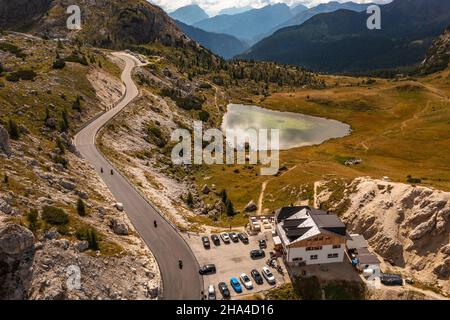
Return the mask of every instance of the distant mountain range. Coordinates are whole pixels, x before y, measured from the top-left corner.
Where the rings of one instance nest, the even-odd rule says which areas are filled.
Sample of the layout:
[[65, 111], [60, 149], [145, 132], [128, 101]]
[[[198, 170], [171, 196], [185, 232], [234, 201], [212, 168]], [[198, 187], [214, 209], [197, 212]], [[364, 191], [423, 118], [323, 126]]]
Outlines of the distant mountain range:
[[444, 29], [450, 24], [450, 1], [434, 0], [397, 0], [382, 7], [382, 30], [370, 30], [365, 26], [368, 16], [366, 12], [357, 12], [346, 10], [340, 10], [330, 13], [319, 14], [311, 18], [301, 25], [282, 29], [255, 45], [240, 58], [273, 61], [303, 66], [317, 71], [338, 72], [357, 72], [378, 69], [392, 68], [416, 64], [421, 61], [434, 38], [441, 34]]
[[253, 9], [253, 7], [249, 6], [245, 6], [243, 7], [233, 7], [221, 10], [218, 15], [233, 15], [243, 13], [247, 11], [249, 11]]
[[286, 4], [276, 4], [274, 5], [269, 5], [260, 9], [255, 9], [234, 15], [220, 15], [195, 23], [194, 26], [209, 32], [222, 33], [232, 35], [251, 44], [255, 43], [262, 38], [261, 35], [264, 35], [282, 22], [294, 17], [290, 9]]
[[274, 31], [287, 27], [291, 26], [300, 25], [317, 14], [338, 11], [336, 10], [345, 9], [358, 12], [365, 11], [370, 4], [362, 4], [351, 2], [340, 3], [336, 1], [332, 1], [332, 2], [321, 4], [308, 10], [305, 6], [305, 10], [301, 10], [295, 13], [293, 9], [294, 17], [278, 25]]
[[179, 21], [176, 21], [177, 24], [182, 31], [191, 39], [197, 42], [215, 54], [227, 59], [231, 58], [243, 52], [250, 47], [245, 43], [233, 36], [224, 34], [211, 33], [183, 23]]
[[169, 16], [175, 20], [177, 20], [189, 25], [191, 25], [202, 20], [208, 19], [210, 17], [209, 16], [200, 6], [196, 5], [188, 5], [190, 6], [185, 6], [178, 9], [171, 13], [169, 13]]

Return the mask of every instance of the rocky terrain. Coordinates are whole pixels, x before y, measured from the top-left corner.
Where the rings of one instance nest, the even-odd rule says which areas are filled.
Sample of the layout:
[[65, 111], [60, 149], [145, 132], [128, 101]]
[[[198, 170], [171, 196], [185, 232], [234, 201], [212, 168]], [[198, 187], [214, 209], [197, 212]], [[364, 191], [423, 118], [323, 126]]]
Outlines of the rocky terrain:
[[[3, 85], [0, 89], [0, 260], [0, 299], [157, 299], [160, 293], [160, 276], [157, 264], [152, 254], [132, 226], [125, 213], [114, 207], [114, 199], [95, 170], [81, 159], [74, 147], [71, 138], [77, 127], [103, 109], [107, 108], [122, 95], [122, 85], [118, 77], [120, 70], [108, 53], [99, 50], [73, 46], [69, 43], [61, 43], [22, 35], [6, 33], [2, 35], [0, 53], [5, 73], [0, 78]], [[15, 79], [10, 76], [20, 69], [32, 68], [35, 73], [34, 79]], [[66, 63], [55, 66], [55, 51], [61, 62], [64, 58]], [[73, 286], [73, 279], [79, 280], [80, 286]], [[73, 52], [77, 52], [79, 59], [73, 59]]]
[[317, 201], [332, 210], [337, 209], [348, 226], [350, 232], [363, 234], [374, 251], [384, 259], [383, 267], [384, 271], [395, 270], [404, 274], [414, 279], [423, 286], [446, 295], [450, 295], [450, 246], [449, 242], [450, 222], [450, 193], [423, 187], [366, 178], [358, 178], [339, 189], [330, 187], [330, 183], [320, 183]]
[[143, 44], [155, 41], [170, 45], [180, 44], [187, 41], [187, 39], [172, 20], [158, 7], [144, 0], [123, 1], [119, 0], [83, 0], [76, 3], [81, 9], [81, 17], [82, 29], [71, 31], [67, 29], [66, 22], [69, 16], [66, 11], [69, 6], [74, 5], [73, 1], [65, 0], [45, 0], [33, 1], [31, 6], [29, 1], [23, 0], [18, 1], [0, 0], [0, 28], [11, 30], [17, 30], [51, 38], [77, 38], [88, 42], [96, 46], [116, 48], [122, 47], [126, 44]]
[[428, 51], [425, 59], [418, 68], [422, 74], [430, 74], [438, 71], [443, 70], [447, 67], [450, 60], [450, 25], [444, 32], [441, 36], [436, 39]]

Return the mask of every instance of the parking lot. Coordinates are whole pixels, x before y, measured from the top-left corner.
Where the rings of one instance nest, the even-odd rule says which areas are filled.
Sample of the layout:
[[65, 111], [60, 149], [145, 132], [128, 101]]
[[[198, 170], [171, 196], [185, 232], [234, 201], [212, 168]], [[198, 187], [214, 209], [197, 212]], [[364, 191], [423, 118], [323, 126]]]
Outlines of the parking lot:
[[[266, 266], [266, 262], [270, 257], [270, 251], [273, 251], [273, 243], [269, 232], [265, 234], [260, 234], [257, 236], [249, 236], [249, 244], [245, 244], [240, 241], [236, 243], [225, 244], [222, 240], [220, 246], [216, 246], [211, 242], [211, 249], [205, 249], [202, 243], [201, 236], [207, 236], [211, 239], [210, 234], [206, 234], [198, 236], [191, 236], [187, 239], [201, 266], [208, 264], [215, 264], [217, 271], [215, 274], [203, 276], [206, 294], [209, 285], [213, 284], [216, 289], [217, 299], [223, 298], [217, 288], [218, 282], [225, 282], [230, 290], [232, 298], [245, 296], [268, 290], [274, 287], [268, 284], [264, 278], [264, 285], [257, 285], [251, 277], [250, 273], [252, 269], [257, 269], [261, 274], [262, 268]], [[230, 287], [230, 280], [233, 276], [239, 280], [239, 276], [244, 272], [251, 278], [254, 287], [251, 291], [244, 288], [242, 294], [238, 294]], [[267, 236], [267, 249], [265, 249], [266, 257], [256, 260], [251, 259], [250, 254], [251, 250], [259, 249], [258, 239], [266, 239]], [[284, 283], [285, 278], [273, 268], [270, 269], [276, 279], [277, 285]]]

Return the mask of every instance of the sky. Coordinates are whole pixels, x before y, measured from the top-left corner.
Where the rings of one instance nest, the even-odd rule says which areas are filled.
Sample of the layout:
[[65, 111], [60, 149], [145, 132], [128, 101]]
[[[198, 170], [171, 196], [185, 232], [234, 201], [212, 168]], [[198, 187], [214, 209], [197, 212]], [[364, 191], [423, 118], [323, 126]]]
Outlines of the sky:
[[[197, 4], [205, 10], [210, 15], [216, 15], [220, 10], [233, 7], [240, 7], [251, 6], [255, 8], [260, 8], [269, 4], [280, 3], [285, 3], [289, 5], [303, 4], [309, 7], [312, 7], [318, 4], [330, 2], [332, 0], [148, 0], [151, 2], [161, 7], [168, 12], [171, 12], [180, 7], [192, 4]], [[353, 0], [351, 1], [361, 3], [383, 3], [391, 1], [389, 0]], [[351, 0], [337, 0], [339, 2], [346, 2]]]

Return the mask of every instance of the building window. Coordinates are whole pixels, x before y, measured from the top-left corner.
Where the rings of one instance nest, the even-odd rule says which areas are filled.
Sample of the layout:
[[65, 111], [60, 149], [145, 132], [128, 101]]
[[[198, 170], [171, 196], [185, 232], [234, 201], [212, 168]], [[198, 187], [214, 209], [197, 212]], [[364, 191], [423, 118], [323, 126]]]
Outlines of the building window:
[[333, 245], [333, 249], [340, 249], [341, 247], [341, 245]]
[[320, 247], [308, 247], [307, 246], [306, 251], [317, 251], [322, 250], [322, 246], [318, 246]]
[[294, 257], [293, 262], [299, 262], [303, 261], [303, 258], [299, 257], [295, 258]]
[[339, 254], [335, 253], [333, 254], [328, 254], [328, 259], [332, 259], [340, 257], [339, 256]]
[[310, 258], [312, 260], [318, 260], [318, 255], [311, 255]]

